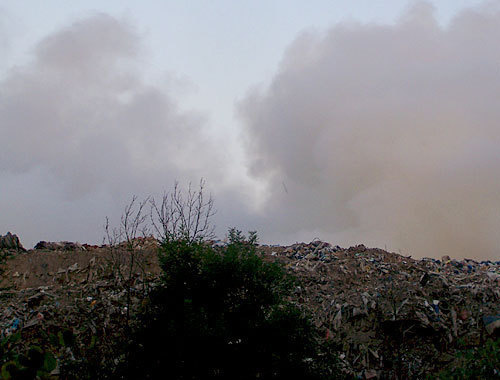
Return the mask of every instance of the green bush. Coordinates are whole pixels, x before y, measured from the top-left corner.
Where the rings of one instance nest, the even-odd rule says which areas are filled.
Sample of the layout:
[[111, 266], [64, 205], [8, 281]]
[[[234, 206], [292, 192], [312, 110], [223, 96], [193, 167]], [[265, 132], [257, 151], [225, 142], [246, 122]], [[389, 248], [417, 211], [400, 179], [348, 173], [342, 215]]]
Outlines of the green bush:
[[333, 378], [335, 374], [335, 355], [321, 351], [315, 328], [301, 310], [288, 300], [294, 281], [278, 264], [264, 261], [255, 251], [256, 234], [251, 234], [248, 240], [239, 231], [232, 229], [229, 234], [229, 244], [222, 248], [213, 248], [207, 244], [183, 240], [173, 241], [163, 244], [160, 257], [163, 272], [162, 285], [152, 292], [149, 303], [144, 310], [134, 336], [122, 374], [125, 378], [218, 379], [288, 379], [292, 378], [311, 379], [322, 379]]
[[31, 346], [25, 354], [17, 354], [12, 348], [12, 344], [16, 343], [21, 337], [20, 333], [16, 333], [4, 338], [0, 342], [0, 379], [23, 379], [30, 380], [35, 378], [44, 379], [48, 379], [51, 371], [56, 368], [56, 359], [52, 354], [43, 350], [37, 346]]
[[441, 371], [436, 378], [443, 380], [454, 379], [452, 380], [479, 379], [500, 379], [500, 339], [494, 340], [488, 339], [483, 346], [461, 350], [457, 352], [457, 358], [448, 369]]

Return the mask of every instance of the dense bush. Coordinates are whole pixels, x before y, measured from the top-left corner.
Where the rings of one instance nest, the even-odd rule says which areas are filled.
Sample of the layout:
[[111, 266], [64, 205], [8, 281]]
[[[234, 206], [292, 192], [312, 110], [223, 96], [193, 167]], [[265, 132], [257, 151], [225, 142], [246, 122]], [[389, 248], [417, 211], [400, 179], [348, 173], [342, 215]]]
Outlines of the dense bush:
[[284, 378], [323, 379], [329, 378], [335, 365], [334, 354], [320, 353], [314, 328], [301, 310], [287, 300], [294, 282], [278, 264], [265, 262], [255, 251], [256, 235], [252, 233], [247, 241], [240, 231], [230, 230], [228, 247], [215, 248], [200, 242], [189, 242], [185, 240], [170, 241], [164, 244], [161, 249], [162, 285], [151, 294], [150, 301], [145, 307], [123, 370], [123, 376], [128, 378], [217, 379], [280, 379]]
[[454, 379], [455, 380], [478, 379], [500, 379], [500, 339], [495, 340], [489, 339], [481, 346], [459, 350], [457, 353], [457, 358], [450, 367], [442, 371], [437, 377], [442, 380]]
[[0, 379], [5, 379], [30, 380], [35, 378], [42, 379], [49, 379], [49, 374], [56, 366], [56, 360], [52, 354], [37, 346], [31, 346], [26, 353], [18, 354], [11, 346], [22, 337], [19, 332], [0, 339]]

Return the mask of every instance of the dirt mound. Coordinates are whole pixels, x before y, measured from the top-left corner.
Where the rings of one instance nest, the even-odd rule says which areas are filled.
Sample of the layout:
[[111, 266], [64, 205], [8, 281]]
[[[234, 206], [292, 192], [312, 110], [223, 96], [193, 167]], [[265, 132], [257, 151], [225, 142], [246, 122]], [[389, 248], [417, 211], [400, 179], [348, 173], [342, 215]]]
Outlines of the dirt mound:
[[[372, 249], [361, 245], [347, 249], [319, 241], [288, 246], [261, 246], [260, 250], [266, 259], [278, 261], [301, 281], [294, 291], [293, 300], [310, 313], [326, 339], [337, 347], [346, 373], [365, 378], [419, 378], [451, 362], [459, 341], [468, 345], [480, 345], [489, 334], [498, 334], [500, 290], [500, 262], [464, 260], [413, 259], [379, 249]], [[20, 351], [35, 341], [52, 351], [61, 363], [68, 361], [94, 360], [100, 363], [113, 362], [112, 343], [126, 341], [125, 325], [143, 303], [150, 288], [156, 286], [160, 272], [157, 257], [157, 241], [142, 239], [131, 252], [125, 245], [112, 248], [85, 246], [83, 250], [39, 249], [15, 255], [8, 260], [1, 284], [0, 299], [2, 338], [21, 332], [22, 340], [17, 344]], [[95, 354], [96, 341], [110, 350]], [[66, 344], [60, 336], [74, 336], [72, 344]], [[129, 263], [133, 254], [135, 263], [131, 271]], [[52, 376], [57, 376], [59, 369], [55, 368]]]

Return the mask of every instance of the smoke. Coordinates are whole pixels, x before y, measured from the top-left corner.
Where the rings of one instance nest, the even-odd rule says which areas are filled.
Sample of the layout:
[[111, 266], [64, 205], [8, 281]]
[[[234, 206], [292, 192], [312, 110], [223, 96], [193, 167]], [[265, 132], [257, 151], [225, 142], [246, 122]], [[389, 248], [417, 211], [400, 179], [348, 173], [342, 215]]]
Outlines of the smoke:
[[[9, 45], [8, 35], [7, 30], [7, 26], [8, 22], [7, 15], [6, 11], [1, 7], [0, 8], [0, 54], [2, 54], [2, 56], [5, 56], [7, 52]], [[2, 65], [1, 59], [0, 62], [0, 69]]]
[[445, 28], [439, 25], [429, 4], [419, 2], [393, 25], [348, 23], [338, 24], [326, 33], [304, 32], [288, 48], [277, 72], [268, 88], [252, 90], [237, 106], [243, 124], [252, 177], [267, 182], [266, 200], [262, 211], [273, 231], [270, 236], [285, 236], [292, 241], [301, 237], [323, 237], [345, 245], [364, 242], [372, 246], [386, 247], [416, 256], [440, 256], [447, 253], [454, 257], [498, 258], [500, 246], [500, 106], [500, 51], [497, 47], [500, 36], [500, 12], [497, 6], [483, 7], [462, 11]]
[[[168, 189], [176, 179], [184, 183], [205, 177], [215, 197], [221, 231], [227, 226], [258, 229], [263, 240], [279, 243], [318, 237], [343, 245], [362, 243], [392, 249], [416, 256], [498, 258], [500, 219], [500, 136], [498, 99], [500, 94], [500, 50], [496, 48], [500, 33], [500, 10], [494, 6], [464, 10], [445, 27], [439, 25], [430, 6], [420, 2], [392, 25], [342, 23], [325, 32], [304, 32], [289, 46], [269, 88], [252, 90], [237, 106], [243, 124], [250, 180], [224, 147], [232, 143], [226, 136], [214, 136], [208, 115], [179, 107], [170, 82], [152, 83], [143, 77], [148, 57], [140, 34], [129, 22], [99, 13], [83, 18], [39, 41], [32, 53], [30, 62], [3, 70], [0, 79], [0, 215], [3, 233], [10, 229], [19, 235], [26, 246], [40, 239], [98, 241], [104, 214], [117, 218], [131, 194], [143, 195]], [[8, 37], [0, 9], [0, 52], [8, 50]], [[248, 211], [262, 186], [265, 190], [259, 215]]]
[[215, 148], [216, 140], [206, 133], [207, 117], [197, 111], [181, 111], [167, 88], [147, 82], [142, 76], [147, 60], [140, 34], [127, 22], [102, 14], [93, 14], [49, 35], [36, 45], [29, 63], [6, 70], [0, 82], [0, 172], [2, 180], [0, 203], [3, 227], [19, 234], [23, 240], [33, 243], [37, 239], [56, 239], [95, 240], [102, 235], [101, 225], [105, 215], [118, 213], [133, 194], [139, 195], [168, 190], [175, 180], [197, 182], [202, 176], [210, 183], [223, 183], [222, 175], [225, 165]]

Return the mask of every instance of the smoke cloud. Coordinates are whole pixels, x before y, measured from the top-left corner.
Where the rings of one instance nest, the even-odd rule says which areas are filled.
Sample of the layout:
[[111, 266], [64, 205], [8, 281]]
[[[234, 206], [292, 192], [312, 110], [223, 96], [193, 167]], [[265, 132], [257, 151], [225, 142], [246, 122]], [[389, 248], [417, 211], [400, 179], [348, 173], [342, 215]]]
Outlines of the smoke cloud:
[[[7, 29], [6, 24], [7, 26], [7, 20], [6, 13], [0, 6], [0, 54], [5, 55], [7, 52], [8, 44]], [[1, 61], [0, 63], [0, 69], [1, 67]]]
[[268, 184], [262, 214], [268, 219], [273, 236], [285, 236], [290, 240], [319, 237], [346, 245], [363, 242], [372, 246], [385, 247], [415, 256], [442, 256], [498, 259], [500, 248], [500, 51], [497, 46], [500, 35], [500, 12], [497, 6], [484, 7], [462, 11], [445, 27], [439, 25], [429, 4], [419, 2], [394, 25], [342, 23], [325, 33], [311, 31], [301, 34], [287, 49], [278, 71], [267, 89], [253, 89], [237, 106], [243, 124], [251, 176]]
[[2, 229], [11, 229], [31, 244], [38, 239], [73, 239], [83, 241], [94, 241], [102, 236], [101, 226], [105, 215], [118, 215], [133, 194], [141, 195], [170, 189], [175, 180], [197, 182], [202, 176], [210, 183], [223, 183], [224, 163], [214, 147], [215, 139], [206, 133], [207, 117], [196, 111], [181, 111], [167, 88], [150, 83], [143, 78], [145, 56], [140, 35], [128, 22], [102, 14], [94, 14], [70, 25], [41, 40], [35, 48], [30, 63], [10, 68], [0, 80], [0, 170], [2, 181], [0, 188], [0, 204], [3, 223]]

